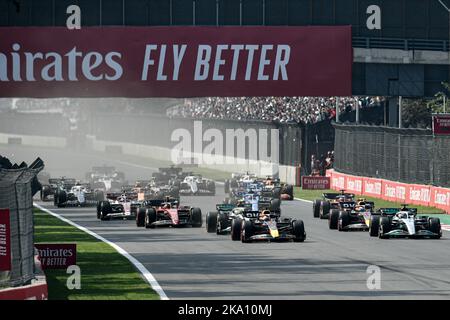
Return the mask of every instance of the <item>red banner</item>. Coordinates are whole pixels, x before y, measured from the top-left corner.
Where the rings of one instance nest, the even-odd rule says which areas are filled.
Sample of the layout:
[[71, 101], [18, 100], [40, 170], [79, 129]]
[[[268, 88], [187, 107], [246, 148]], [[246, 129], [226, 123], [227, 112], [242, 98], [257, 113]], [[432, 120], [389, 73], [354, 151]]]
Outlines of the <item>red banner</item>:
[[11, 247], [10, 240], [11, 242], [10, 235], [10, 214], [9, 209], [0, 209], [0, 271], [11, 271]]
[[[346, 189], [347, 191], [390, 201], [417, 205], [430, 206], [444, 210], [450, 214], [450, 189], [431, 186], [427, 185], [407, 184], [388, 180], [365, 177], [358, 177], [337, 172], [333, 170], [327, 170], [327, 176], [331, 177], [331, 189], [337, 190]], [[360, 181], [362, 181], [362, 192], [360, 192]]]
[[450, 135], [450, 114], [434, 114], [433, 117], [433, 133], [436, 135]]
[[85, 27], [80, 30], [69, 30], [63, 27], [1, 27], [2, 35], [0, 41], [0, 97], [183, 97], [208, 96], [351, 96], [352, 68], [353, 57], [350, 26], [309, 26], [305, 27]]
[[35, 244], [35, 246], [39, 252], [39, 256], [43, 270], [50, 269], [67, 269], [71, 265], [76, 265], [76, 244]]
[[302, 189], [307, 190], [325, 190], [330, 189], [330, 177], [316, 176], [302, 176]]

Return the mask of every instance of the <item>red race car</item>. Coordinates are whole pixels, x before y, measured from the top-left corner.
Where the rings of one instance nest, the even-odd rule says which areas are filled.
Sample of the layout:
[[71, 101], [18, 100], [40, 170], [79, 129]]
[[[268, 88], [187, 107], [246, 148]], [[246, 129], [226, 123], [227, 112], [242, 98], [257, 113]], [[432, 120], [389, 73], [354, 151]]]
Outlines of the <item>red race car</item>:
[[160, 226], [171, 226], [175, 227], [179, 226], [183, 226], [202, 227], [203, 220], [202, 217], [201, 209], [188, 206], [180, 206], [178, 200], [168, 200], [159, 202], [154, 200], [152, 202], [152, 206], [147, 206], [147, 208], [139, 208], [136, 217], [136, 222], [138, 227], [154, 228]]

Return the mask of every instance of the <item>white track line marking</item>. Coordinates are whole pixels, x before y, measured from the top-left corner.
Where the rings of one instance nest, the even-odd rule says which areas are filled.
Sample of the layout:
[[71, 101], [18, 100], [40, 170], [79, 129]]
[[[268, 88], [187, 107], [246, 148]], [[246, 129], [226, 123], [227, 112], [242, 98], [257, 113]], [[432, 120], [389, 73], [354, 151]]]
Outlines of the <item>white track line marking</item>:
[[92, 231], [75, 223], [74, 222], [39, 205], [34, 203], [34, 206], [43, 211], [71, 225], [110, 245], [116, 250], [123, 256], [129, 260], [141, 273], [145, 279], [150, 285], [154, 291], [156, 291], [162, 300], [170, 300], [151, 272], [146, 269], [145, 266], [127, 252], [122, 248], [116, 244], [106, 239]]

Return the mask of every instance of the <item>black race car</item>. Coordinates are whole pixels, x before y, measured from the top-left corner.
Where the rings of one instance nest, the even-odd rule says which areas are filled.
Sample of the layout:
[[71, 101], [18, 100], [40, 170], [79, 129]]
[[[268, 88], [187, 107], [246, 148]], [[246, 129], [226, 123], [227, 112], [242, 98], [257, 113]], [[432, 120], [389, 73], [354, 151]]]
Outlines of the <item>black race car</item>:
[[306, 238], [306, 234], [304, 224], [302, 220], [290, 218], [282, 218], [279, 213], [266, 211], [260, 212], [253, 212], [253, 216], [249, 218], [250, 212], [245, 215], [246, 215], [239, 225], [239, 219], [235, 219], [235, 224], [232, 230], [232, 237], [240, 230], [240, 238], [243, 243], [258, 241], [286, 241], [303, 242]]
[[331, 209], [329, 214], [329, 218], [328, 220], [330, 229], [337, 229], [340, 231], [349, 231], [353, 230], [362, 231], [368, 231], [369, 229], [372, 214], [375, 206], [373, 202], [367, 201], [364, 199], [358, 199], [357, 203], [349, 202], [350, 203], [342, 202], [340, 204], [340, 209]]
[[345, 193], [345, 190], [340, 190], [340, 193], [324, 193], [322, 199], [317, 199], [313, 201], [313, 214], [314, 218], [327, 219], [329, 218], [329, 214], [331, 209], [343, 209], [352, 206], [357, 205], [354, 199], [355, 195], [350, 193]]

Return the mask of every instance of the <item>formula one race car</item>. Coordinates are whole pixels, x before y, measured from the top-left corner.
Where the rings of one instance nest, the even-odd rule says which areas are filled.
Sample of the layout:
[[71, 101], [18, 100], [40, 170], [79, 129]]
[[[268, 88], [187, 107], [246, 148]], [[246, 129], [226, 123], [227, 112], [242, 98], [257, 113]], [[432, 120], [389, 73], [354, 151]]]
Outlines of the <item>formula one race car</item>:
[[378, 210], [377, 213], [372, 216], [370, 230], [370, 236], [376, 237], [377, 236], [381, 239], [400, 237], [415, 238], [423, 238], [440, 239], [442, 235], [440, 220], [439, 218], [424, 216], [417, 216], [417, 208], [408, 208], [405, 203], [400, 209], [396, 208], [383, 208]]
[[54, 196], [58, 188], [62, 188], [68, 191], [71, 187], [75, 185], [77, 179], [63, 177], [61, 178], [51, 178], [45, 179], [48, 181], [42, 181], [41, 183], [42, 187], [40, 193], [40, 197], [41, 201], [50, 201], [49, 197], [53, 198], [53, 200], [55, 200]]
[[138, 199], [142, 201], [145, 200], [154, 200], [163, 199], [167, 197], [175, 198], [179, 198], [180, 194], [179, 187], [173, 184], [162, 182], [158, 182], [153, 178], [150, 180], [137, 180], [134, 186], [129, 186], [129, 188], [138, 193]]
[[107, 193], [106, 200], [98, 201], [97, 204], [97, 219], [101, 219], [102, 221], [114, 219], [118, 218], [121, 219], [135, 219], [137, 210], [141, 207], [141, 203], [137, 199], [137, 194], [132, 192], [126, 192], [122, 193]]
[[314, 218], [327, 219], [329, 218], [329, 214], [331, 209], [345, 209], [349, 207], [353, 207], [357, 204], [354, 199], [355, 195], [350, 193], [345, 193], [345, 190], [340, 190], [340, 193], [323, 193], [323, 199], [316, 199], [313, 203], [313, 214]]
[[236, 173], [232, 174], [232, 178], [225, 181], [225, 193], [229, 193], [231, 198], [233, 193], [244, 190], [249, 188], [250, 185], [257, 185], [259, 189], [264, 190], [267, 192], [270, 192], [272, 197], [283, 200], [293, 200], [294, 198], [293, 189], [292, 185], [285, 184], [280, 182], [280, 179], [275, 179], [268, 175], [265, 179], [259, 178], [254, 174], [247, 173], [245, 174], [240, 174]]
[[369, 229], [372, 213], [375, 207], [374, 202], [369, 202], [364, 199], [360, 198], [356, 203], [350, 202], [340, 202], [340, 209], [331, 209], [329, 214], [329, 218], [328, 220], [330, 229], [337, 229], [340, 231], [349, 231], [351, 230], [368, 231]]
[[187, 195], [207, 195], [214, 196], [216, 188], [215, 187], [215, 183], [213, 180], [204, 178], [200, 175], [187, 175], [184, 179], [180, 184], [179, 190], [180, 194]]
[[152, 200], [146, 204], [146, 208], [140, 208], [137, 213], [136, 220], [137, 227], [154, 228], [160, 226], [174, 226], [172, 227], [184, 226], [201, 227], [203, 223], [201, 209], [188, 206], [180, 206], [178, 199], [167, 199], [163, 200]]
[[86, 173], [86, 178], [89, 182], [93, 189], [102, 190], [105, 192], [118, 192], [122, 186], [126, 185], [125, 176], [123, 172], [116, 171], [115, 167], [107, 166], [99, 166], [97, 167], [93, 167], [91, 172]]
[[[246, 216], [243, 220], [237, 219], [234, 220], [234, 225], [231, 232], [233, 241], [235, 238], [237, 233], [240, 232], [240, 238], [243, 243], [258, 241], [286, 241], [303, 242], [306, 238], [306, 234], [303, 221], [290, 218], [281, 218], [280, 214], [271, 212], [267, 210], [260, 212], [255, 212], [253, 217]], [[247, 213], [248, 216], [251, 213]]]
[[83, 184], [77, 183], [69, 189], [67, 184], [59, 185], [55, 193], [54, 198], [54, 205], [60, 208], [68, 206], [95, 206], [99, 200], [100, 201], [104, 199], [104, 193], [101, 191], [97, 191], [91, 190], [88, 184]]

